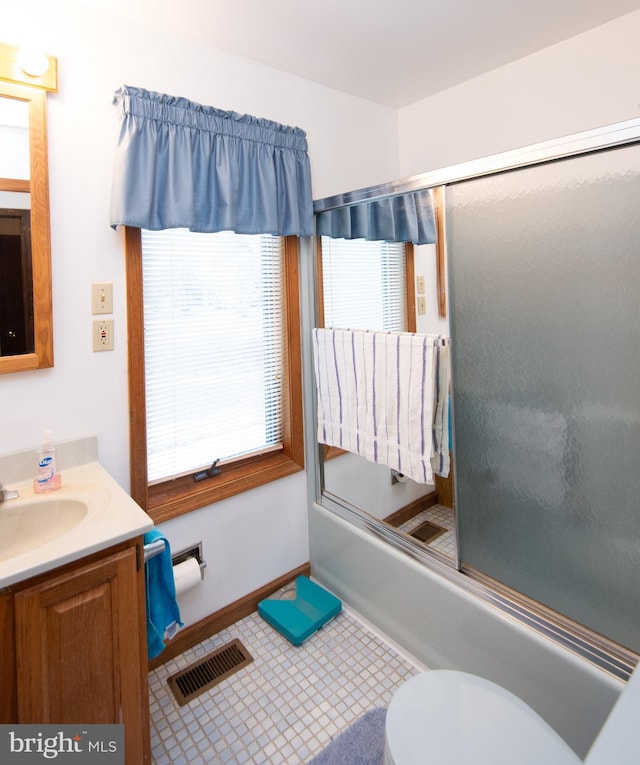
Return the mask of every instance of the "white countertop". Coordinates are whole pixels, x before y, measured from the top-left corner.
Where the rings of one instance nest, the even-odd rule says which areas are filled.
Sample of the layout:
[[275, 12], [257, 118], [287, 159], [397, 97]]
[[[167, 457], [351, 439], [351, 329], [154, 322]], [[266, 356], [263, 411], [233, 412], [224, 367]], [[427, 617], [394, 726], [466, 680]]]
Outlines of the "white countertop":
[[89, 510], [79, 523], [69, 530], [52, 539], [10, 557], [0, 551], [0, 588], [10, 585], [84, 557], [151, 530], [154, 525], [152, 520], [131, 498], [97, 461], [61, 470], [62, 484], [59, 490], [43, 494], [35, 494], [32, 480], [6, 485], [5, 489], [18, 490], [21, 497], [0, 503], [0, 512], [19, 512], [20, 505], [34, 502], [69, 499], [79, 500], [89, 505]]

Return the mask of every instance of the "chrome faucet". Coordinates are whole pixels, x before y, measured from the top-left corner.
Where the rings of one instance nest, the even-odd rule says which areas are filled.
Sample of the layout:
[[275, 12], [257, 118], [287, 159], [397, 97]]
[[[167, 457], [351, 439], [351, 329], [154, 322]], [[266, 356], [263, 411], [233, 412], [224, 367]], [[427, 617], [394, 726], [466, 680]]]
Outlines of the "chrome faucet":
[[19, 497], [19, 492], [16, 490], [9, 490], [4, 488], [2, 484], [0, 484], [0, 503], [9, 500], [14, 499]]

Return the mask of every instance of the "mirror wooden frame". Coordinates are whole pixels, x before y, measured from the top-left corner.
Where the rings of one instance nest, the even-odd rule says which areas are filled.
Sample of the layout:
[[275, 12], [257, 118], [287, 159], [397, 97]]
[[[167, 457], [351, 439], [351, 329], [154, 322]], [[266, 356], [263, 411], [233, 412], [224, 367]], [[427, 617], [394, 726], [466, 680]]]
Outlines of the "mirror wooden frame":
[[0, 190], [27, 191], [31, 194], [31, 230], [34, 330], [34, 353], [0, 357], [0, 374], [53, 367], [53, 330], [48, 162], [46, 114], [46, 102], [47, 90], [57, 90], [57, 63], [55, 58], [48, 57], [50, 65], [46, 74], [40, 77], [29, 77], [17, 67], [17, 48], [0, 43], [0, 96], [26, 102], [28, 106], [29, 126], [30, 180], [0, 179]]

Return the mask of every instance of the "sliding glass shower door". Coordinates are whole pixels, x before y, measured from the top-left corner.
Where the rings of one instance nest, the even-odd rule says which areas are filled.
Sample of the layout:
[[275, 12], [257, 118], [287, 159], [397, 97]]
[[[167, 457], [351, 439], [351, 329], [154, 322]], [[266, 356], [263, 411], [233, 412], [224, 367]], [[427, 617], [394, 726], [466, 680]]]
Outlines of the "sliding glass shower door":
[[453, 400], [460, 563], [476, 569], [633, 650], [640, 651], [640, 146], [632, 145], [456, 183], [446, 189], [446, 210], [451, 312]]

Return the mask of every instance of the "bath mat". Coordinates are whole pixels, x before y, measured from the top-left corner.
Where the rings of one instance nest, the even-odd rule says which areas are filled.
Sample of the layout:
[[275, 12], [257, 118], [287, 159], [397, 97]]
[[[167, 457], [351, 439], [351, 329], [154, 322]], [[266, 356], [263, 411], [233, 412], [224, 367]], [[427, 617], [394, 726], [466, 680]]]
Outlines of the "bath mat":
[[383, 765], [384, 760], [386, 708], [379, 708], [367, 712], [348, 728], [333, 740], [317, 755], [306, 765]]
[[422, 542], [427, 543], [433, 541], [443, 534], [448, 530], [445, 528], [427, 521], [425, 521], [410, 533], [410, 535]]

